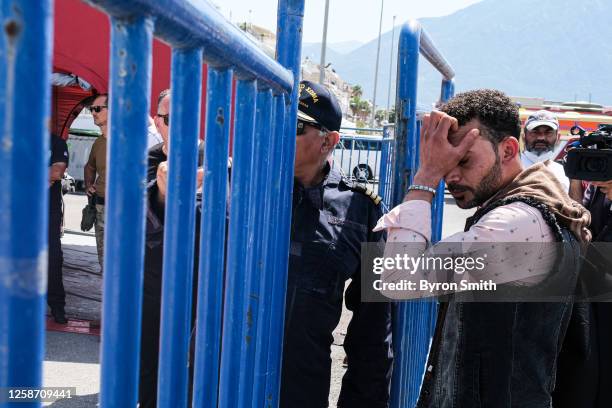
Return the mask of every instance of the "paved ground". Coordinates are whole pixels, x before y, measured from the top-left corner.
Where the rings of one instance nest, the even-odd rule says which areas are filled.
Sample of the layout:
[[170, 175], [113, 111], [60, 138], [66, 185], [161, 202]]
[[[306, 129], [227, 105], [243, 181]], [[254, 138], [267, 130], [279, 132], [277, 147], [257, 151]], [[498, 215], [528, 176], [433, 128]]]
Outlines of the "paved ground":
[[[66, 213], [65, 232], [62, 242], [65, 259], [64, 274], [64, 281], [67, 294], [67, 314], [70, 319], [100, 320], [102, 279], [97, 259], [94, 234], [80, 232], [81, 209], [86, 205], [85, 195], [71, 194], [64, 197]], [[45, 406], [83, 408], [96, 406], [99, 390], [99, 354], [100, 338], [95, 335], [47, 331], [44, 371], [44, 386], [77, 386], [77, 397], [45, 404]], [[342, 346], [351, 312], [344, 310], [341, 321], [334, 334], [334, 343], [332, 347], [332, 380], [330, 396], [330, 406], [335, 406], [345, 369], [343, 365], [344, 353]], [[452, 203], [452, 199], [448, 199], [445, 206], [443, 236], [463, 230], [464, 219], [474, 212], [460, 210]], [[88, 322], [71, 322], [72, 330], [78, 332], [96, 332], [88, 328]]]

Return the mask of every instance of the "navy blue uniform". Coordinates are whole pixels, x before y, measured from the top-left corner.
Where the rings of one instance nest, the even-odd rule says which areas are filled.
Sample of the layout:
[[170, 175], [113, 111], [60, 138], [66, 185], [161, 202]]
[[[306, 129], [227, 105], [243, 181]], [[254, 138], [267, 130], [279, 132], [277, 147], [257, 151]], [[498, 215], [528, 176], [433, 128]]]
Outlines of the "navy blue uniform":
[[[49, 199], [49, 224], [48, 237], [49, 241], [48, 258], [48, 281], [47, 302], [52, 309], [57, 308], [63, 310], [65, 303], [65, 293], [62, 278], [62, 272], [63, 254], [61, 248], [62, 203], [61, 181], [56, 181], [50, 186]], [[62, 139], [54, 135], [51, 135], [50, 146], [50, 153], [49, 166], [55, 163], [65, 163], [68, 167], [68, 151], [66, 142]]]
[[353, 314], [344, 343], [348, 361], [348, 369], [343, 379], [338, 407], [386, 407], [388, 403], [392, 358], [391, 343], [391, 305], [387, 303], [360, 303], [360, 265], [361, 243], [384, 241], [383, 232], [371, 232], [382, 213], [374, 199], [359, 191], [344, 178], [337, 166], [326, 166], [327, 176], [319, 185], [306, 189], [296, 181], [294, 189], [291, 239], [286, 306], [285, 335], [280, 406], [284, 408], [314, 408], [327, 407], [330, 384], [332, 333], [340, 320], [345, 281], [352, 279], [345, 298], [346, 306]]

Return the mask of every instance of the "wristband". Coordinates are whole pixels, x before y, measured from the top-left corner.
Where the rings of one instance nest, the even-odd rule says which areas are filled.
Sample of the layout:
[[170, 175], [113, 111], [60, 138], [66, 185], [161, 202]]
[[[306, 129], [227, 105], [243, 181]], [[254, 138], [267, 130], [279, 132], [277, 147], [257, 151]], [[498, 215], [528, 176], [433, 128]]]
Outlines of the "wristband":
[[407, 190], [409, 191], [414, 190], [430, 192], [434, 197], [436, 194], [436, 189], [433, 188], [428, 186], [413, 184], [414, 185], [410, 185]]

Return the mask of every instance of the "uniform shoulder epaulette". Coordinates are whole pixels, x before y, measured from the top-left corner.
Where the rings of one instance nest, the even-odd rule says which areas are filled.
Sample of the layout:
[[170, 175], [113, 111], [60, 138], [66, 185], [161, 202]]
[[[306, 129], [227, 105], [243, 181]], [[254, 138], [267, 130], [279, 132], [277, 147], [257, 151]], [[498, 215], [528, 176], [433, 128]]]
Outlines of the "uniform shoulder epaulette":
[[353, 182], [349, 184], [351, 190], [354, 191], [359, 192], [365, 195], [371, 199], [375, 204], [375, 205], [379, 205], [381, 203], [382, 199], [379, 195], [375, 193], [371, 187], [365, 184], [357, 183], [358, 182]]

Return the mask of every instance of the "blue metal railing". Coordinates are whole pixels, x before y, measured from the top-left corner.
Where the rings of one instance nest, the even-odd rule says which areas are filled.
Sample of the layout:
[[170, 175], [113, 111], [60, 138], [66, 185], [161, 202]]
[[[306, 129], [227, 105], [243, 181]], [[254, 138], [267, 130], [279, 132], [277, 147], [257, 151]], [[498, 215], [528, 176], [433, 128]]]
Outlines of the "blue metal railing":
[[[44, 354], [44, 319], [47, 263], [49, 194], [48, 173], [49, 149], [48, 119], [50, 115], [50, 97], [52, 33], [52, 4], [47, 1], [2, 1], [0, 7], [3, 27], [0, 45], [0, 120], [2, 128], [0, 139], [0, 160], [6, 173], [0, 180], [0, 387], [25, 386], [40, 388], [42, 381], [42, 361]], [[32, 407], [35, 403], [22, 403], [23, 407]]]
[[[109, 16], [111, 27], [108, 175], [106, 222], [100, 407], [136, 406], [138, 386], [146, 197], [145, 185], [147, 125], [151, 84], [151, 56], [153, 36], [172, 46], [172, 84], [169, 165], [163, 274], [158, 400], [159, 407], [185, 407], [188, 400], [188, 362], [193, 286], [197, 149], [203, 61], [209, 65], [208, 75], [205, 152], [199, 250], [197, 323], [193, 406], [274, 406], [278, 403], [293, 172], [298, 79], [304, 0], [280, 0], [278, 12], [277, 62], [270, 58], [207, 2], [178, 0], [87, 0]], [[0, 117], [3, 122], [1, 160], [29, 183], [14, 183], [14, 177], [2, 178], [0, 204], [0, 313], [0, 386], [40, 386], [42, 380], [44, 293], [47, 234], [47, 164], [51, 53], [52, 0], [3, 2], [1, 10], [5, 28], [0, 53]], [[231, 181], [231, 205], [228, 209], [228, 161], [232, 83], [236, 81], [234, 157]]]
[[[417, 118], [417, 88], [419, 55], [424, 57], [443, 75], [441, 98], [443, 102], [453, 96], [454, 90], [453, 79], [455, 74], [452, 68], [436, 48], [432, 41], [417, 21], [412, 20], [402, 27], [399, 41], [398, 62], [398, 78], [396, 98], [396, 117], [395, 142], [392, 147], [392, 170], [386, 174], [392, 175], [390, 201], [390, 206], [395, 206], [402, 202], [405, 193], [412, 180], [418, 166], [420, 124]], [[437, 314], [437, 304], [432, 301], [412, 301], [399, 303], [394, 318], [393, 338], [395, 357], [391, 396], [391, 407], [396, 408], [414, 407], [419, 393], [433, 331], [432, 322]], [[440, 240], [444, 199], [444, 183], [441, 181], [432, 208], [432, 241]]]

